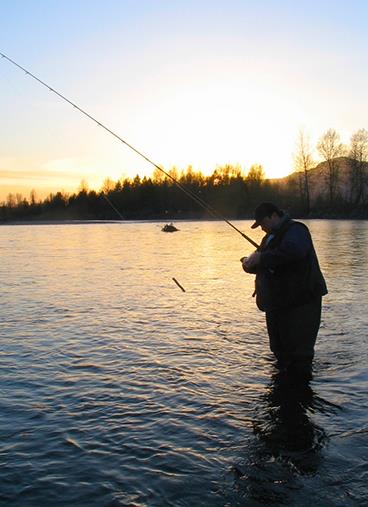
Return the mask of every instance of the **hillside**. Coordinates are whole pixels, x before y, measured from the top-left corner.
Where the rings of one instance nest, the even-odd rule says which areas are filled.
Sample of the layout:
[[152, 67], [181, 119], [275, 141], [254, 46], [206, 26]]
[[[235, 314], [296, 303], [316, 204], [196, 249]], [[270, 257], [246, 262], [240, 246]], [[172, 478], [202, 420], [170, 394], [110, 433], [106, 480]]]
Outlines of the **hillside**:
[[[327, 199], [329, 195], [329, 170], [327, 162], [322, 162], [308, 171], [308, 177], [311, 205], [312, 205], [320, 198]], [[347, 157], [340, 157], [335, 159], [337, 170], [337, 178], [336, 195], [341, 197], [346, 202], [351, 202], [352, 198], [354, 194], [352, 182], [352, 178], [354, 169], [354, 161]], [[305, 176], [300, 172], [295, 172], [285, 177], [271, 180], [269, 181], [280, 186], [280, 188], [294, 188], [295, 192], [299, 192], [300, 184], [300, 180]], [[362, 179], [364, 180], [363, 189], [363, 196], [368, 196], [368, 163], [363, 161], [362, 172]]]

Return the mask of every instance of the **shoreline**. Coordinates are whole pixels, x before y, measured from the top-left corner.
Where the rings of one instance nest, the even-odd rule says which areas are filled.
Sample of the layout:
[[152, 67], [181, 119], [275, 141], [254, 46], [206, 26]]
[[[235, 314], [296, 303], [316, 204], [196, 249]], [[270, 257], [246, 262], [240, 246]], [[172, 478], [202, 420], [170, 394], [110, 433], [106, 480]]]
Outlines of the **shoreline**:
[[[79, 219], [73, 220], [69, 219], [61, 220], [20, 220], [0, 221], [0, 226], [43, 225], [69, 225], [120, 224], [149, 223], [161, 223], [174, 222], [178, 223], [189, 222], [219, 222], [223, 221], [222, 219], [212, 218], [181, 218], [177, 219], [171, 218], [166, 219], [152, 218], [153, 219], [148, 218], [146, 219], [114, 220]], [[368, 220], [368, 217], [341, 217], [320, 216], [316, 217], [296, 217], [293, 219], [302, 221], [317, 220], [344, 221], [364, 221]], [[229, 218], [232, 222], [250, 221], [254, 220], [253, 216], [243, 218]]]

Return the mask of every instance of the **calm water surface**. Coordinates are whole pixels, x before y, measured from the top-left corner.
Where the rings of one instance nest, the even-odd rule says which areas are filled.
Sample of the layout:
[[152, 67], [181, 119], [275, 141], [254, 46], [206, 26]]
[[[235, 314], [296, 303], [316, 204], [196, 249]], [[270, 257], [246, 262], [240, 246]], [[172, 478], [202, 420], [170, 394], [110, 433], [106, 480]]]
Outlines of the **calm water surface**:
[[[366, 505], [368, 495], [367, 302], [368, 278], [368, 222], [313, 221], [309, 224], [330, 291], [324, 299], [323, 320], [317, 345], [314, 378], [309, 387], [299, 390], [279, 382], [269, 350], [263, 315], [256, 309], [252, 295], [253, 278], [243, 272], [238, 258], [252, 251], [245, 240], [222, 222], [179, 222], [180, 233], [162, 234], [159, 223], [0, 226], [1, 267], [0, 331], [0, 505], [23, 506], [259, 506], [263, 505], [334, 506]], [[185, 294], [172, 282], [173, 276], [185, 287]], [[235, 222], [246, 233], [250, 222]]]

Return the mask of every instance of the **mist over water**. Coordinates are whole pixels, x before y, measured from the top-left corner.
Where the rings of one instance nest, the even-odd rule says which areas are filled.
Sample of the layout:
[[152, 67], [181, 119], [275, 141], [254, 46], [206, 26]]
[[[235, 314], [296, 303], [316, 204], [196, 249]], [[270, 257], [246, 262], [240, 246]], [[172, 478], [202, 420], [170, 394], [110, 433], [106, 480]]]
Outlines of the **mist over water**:
[[[330, 293], [323, 300], [322, 325], [317, 343], [313, 382], [302, 390], [282, 383], [277, 376], [269, 349], [263, 314], [256, 309], [253, 293], [253, 277], [243, 273], [239, 259], [253, 248], [223, 222], [178, 222], [179, 233], [161, 233], [161, 222], [65, 225], [1, 226], [0, 363], [0, 505], [26, 506], [218, 506], [299, 505], [343, 506], [364, 505], [368, 494], [367, 443], [368, 439], [367, 356], [368, 224], [361, 221], [317, 221], [308, 222]], [[238, 221], [234, 224], [248, 234], [250, 222]], [[175, 277], [186, 290], [184, 294], [171, 278]], [[255, 231], [252, 236], [259, 242], [262, 233]]]

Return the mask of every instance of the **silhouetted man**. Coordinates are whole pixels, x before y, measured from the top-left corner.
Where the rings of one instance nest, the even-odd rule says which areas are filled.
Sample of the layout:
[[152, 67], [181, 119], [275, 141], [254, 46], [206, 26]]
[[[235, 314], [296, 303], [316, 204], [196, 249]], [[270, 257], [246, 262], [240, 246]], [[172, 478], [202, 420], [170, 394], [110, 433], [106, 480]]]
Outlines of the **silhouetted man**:
[[306, 225], [290, 219], [289, 216], [272, 203], [264, 202], [255, 209], [255, 221], [251, 228], [261, 227], [266, 234], [258, 250], [242, 261], [243, 269], [248, 273], [256, 274], [256, 300], [258, 308], [266, 313], [266, 320], [271, 350], [277, 358], [279, 367], [291, 374], [309, 378], [314, 354], [314, 348], [320, 324], [321, 314], [321, 299], [327, 292], [326, 284], [320, 269], [310, 233]]

